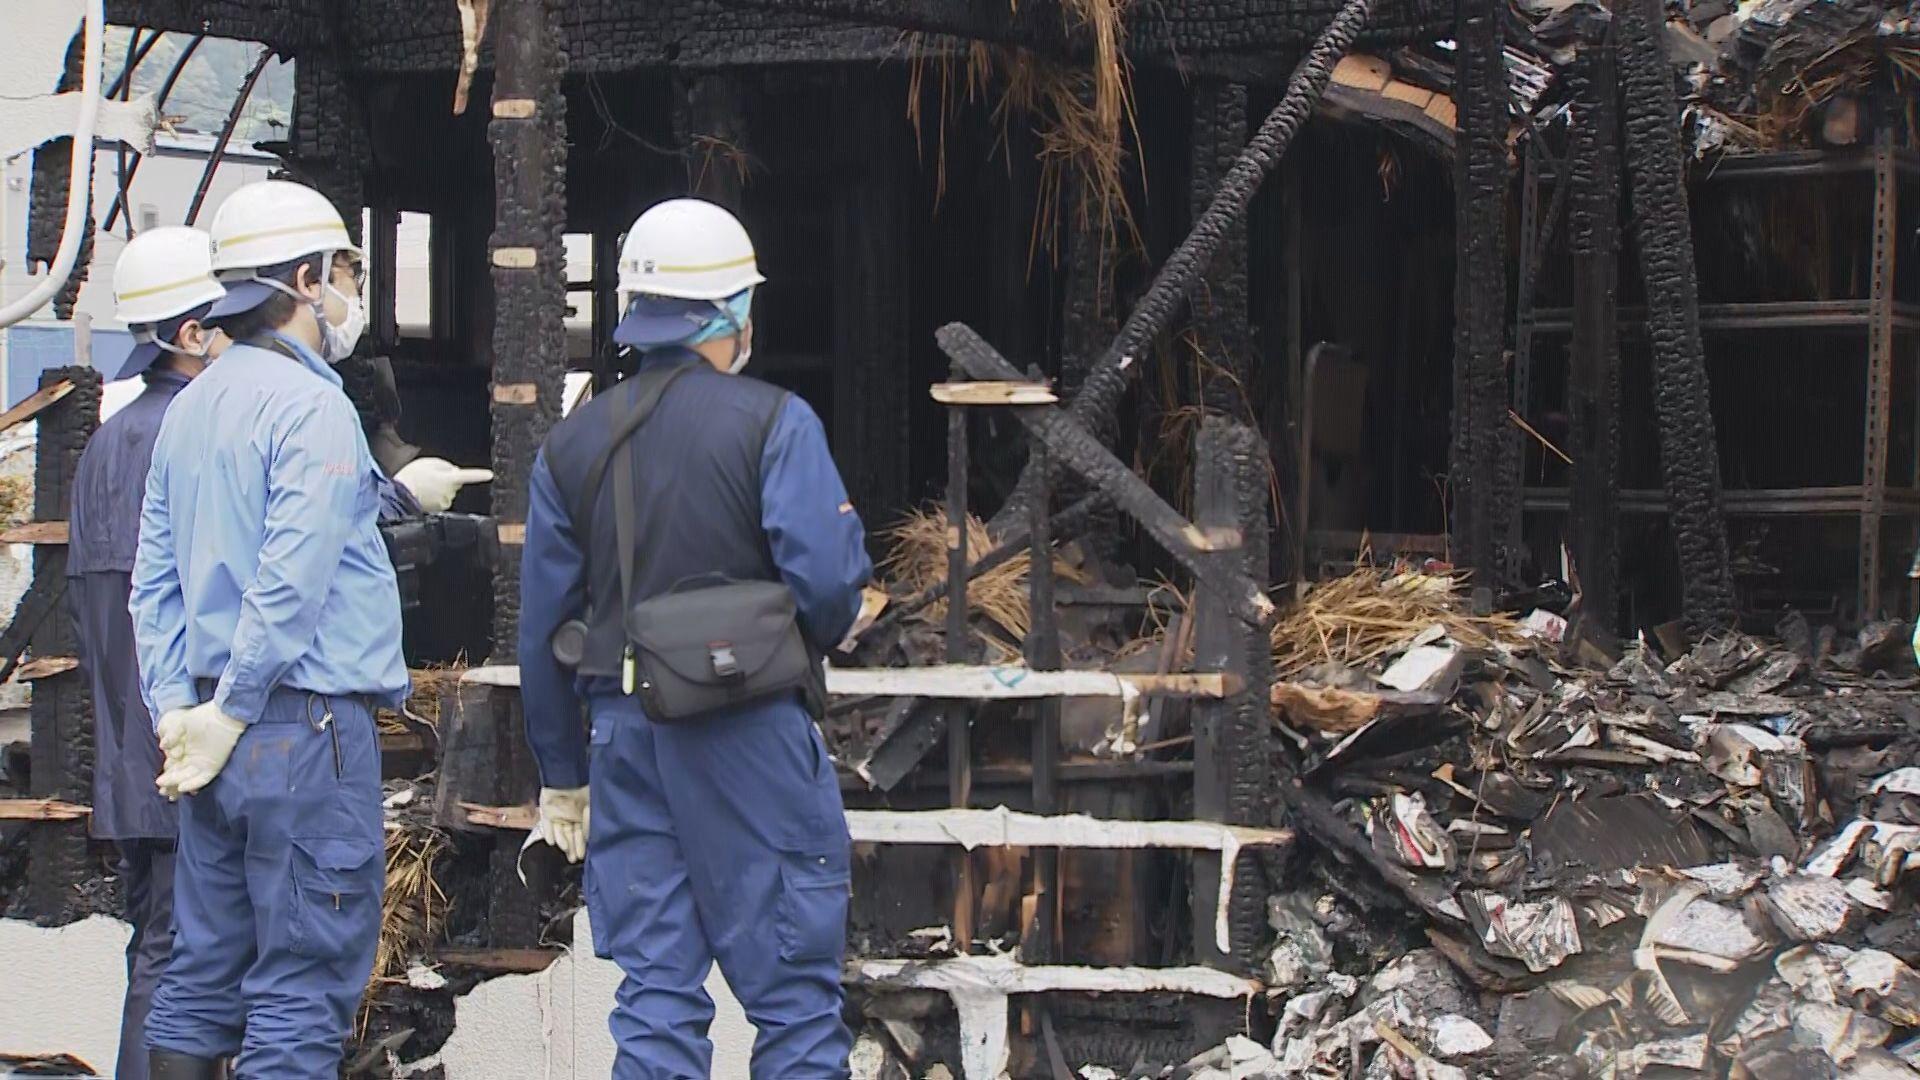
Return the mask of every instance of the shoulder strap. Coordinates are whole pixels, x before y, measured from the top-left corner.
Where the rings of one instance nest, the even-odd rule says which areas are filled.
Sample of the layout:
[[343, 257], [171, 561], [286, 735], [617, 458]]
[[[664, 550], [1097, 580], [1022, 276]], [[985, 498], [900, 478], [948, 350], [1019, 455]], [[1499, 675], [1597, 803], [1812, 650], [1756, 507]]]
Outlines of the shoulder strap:
[[584, 485], [576, 492], [572, 518], [583, 543], [589, 542], [593, 508], [610, 462], [655, 409], [668, 387], [690, 368], [687, 364], [671, 368], [649, 370], [633, 377], [635, 400], [632, 408], [624, 417], [586, 475]]

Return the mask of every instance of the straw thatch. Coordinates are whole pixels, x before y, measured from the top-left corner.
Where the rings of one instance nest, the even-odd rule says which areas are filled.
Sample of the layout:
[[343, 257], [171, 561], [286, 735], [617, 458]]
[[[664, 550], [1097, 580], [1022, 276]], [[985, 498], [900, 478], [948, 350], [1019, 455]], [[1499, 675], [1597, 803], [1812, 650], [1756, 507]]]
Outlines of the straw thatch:
[[1524, 642], [1512, 617], [1504, 615], [1473, 616], [1460, 592], [1463, 575], [1361, 566], [1346, 576], [1309, 587], [1298, 603], [1277, 620], [1272, 630], [1275, 678], [1287, 680], [1320, 663], [1330, 662], [1359, 668], [1403, 650], [1421, 633], [1438, 624], [1457, 643], [1473, 649]]
[[[1031, 625], [1029, 590], [1030, 554], [1024, 551], [1004, 563], [969, 580], [966, 607], [977, 625], [983, 619], [997, 634], [978, 634], [1000, 660], [1016, 658]], [[915, 594], [947, 580], [948, 519], [943, 506], [910, 512], [886, 534], [891, 548], [880, 569], [896, 593]], [[969, 517], [967, 540], [969, 561], [976, 560], [998, 546], [981, 519]], [[1090, 580], [1084, 571], [1056, 559], [1054, 566], [1056, 579], [1087, 585]], [[918, 618], [937, 625], [945, 620], [946, 604], [943, 598], [922, 611]]]
[[[442, 701], [446, 693], [457, 685], [468, 667], [463, 661], [448, 666], [410, 669], [411, 688], [403, 707], [411, 717], [438, 728]], [[405, 733], [408, 729], [399, 715], [393, 711], [382, 709], [375, 716], [380, 733], [392, 735]]]
[[438, 934], [449, 902], [435, 879], [435, 864], [449, 841], [435, 828], [389, 823], [385, 838], [385, 878], [381, 923], [375, 959], [361, 1015], [362, 1028], [383, 985], [404, 982], [409, 962], [423, 953]]
[[945, 191], [945, 125], [957, 104], [986, 100], [990, 87], [999, 84], [999, 98], [992, 111], [1004, 150], [1010, 125], [1019, 117], [1029, 118], [1039, 141], [1040, 187], [1031, 248], [1057, 252], [1065, 196], [1077, 192], [1083, 195], [1070, 203], [1077, 227], [1099, 226], [1099, 235], [1110, 242], [1124, 233], [1136, 248], [1140, 239], [1125, 192], [1126, 132], [1137, 131], [1129, 63], [1125, 51], [1125, 10], [1129, 0], [1063, 0], [1060, 8], [1070, 30], [1083, 31], [1092, 42], [1091, 64], [1075, 68], [1025, 49], [972, 43], [961, 57], [927, 48], [923, 35], [909, 35], [911, 62], [907, 112], [917, 134], [923, 136], [924, 89], [930, 65], [939, 84], [938, 132], [936, 138], [936, 198]]

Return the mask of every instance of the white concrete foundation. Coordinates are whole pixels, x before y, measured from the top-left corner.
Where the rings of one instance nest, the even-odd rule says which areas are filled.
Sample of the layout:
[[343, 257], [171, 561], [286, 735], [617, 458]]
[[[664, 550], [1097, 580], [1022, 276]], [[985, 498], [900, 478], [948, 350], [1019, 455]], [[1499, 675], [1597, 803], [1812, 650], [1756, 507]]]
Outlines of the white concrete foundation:
[[[615, 1048], [606, 1022], [621, 975], [614, 963], [593, 956], [588, 915], [584, 909], [576, 915], [573, 950], [540, 974], [491, 979], [457, 1001], [456, 1030], [438, 1055], [412, 1066], [413, 1071], [444, 1064], [449, 1080], [487, 1080], [507, 1076], [538, 1078], [603, 1078], [611, 1075]], [[755, 1032], [715, 968], [706, 985], [717, 1006], [710, 1035], [715, 1047], [712, 1076], [716, 1080], [747, 1080]]]
[[102, 1076], [112, 1075], [118, 1052], [120, 1012], [125, 991], [125, 949], [132, 932], [130, 926], [106, 916], [95, 916], [64, 927], [50, 929], [15, 920], [0, 920], [0, 957], [5, 957], [6, 987], [0, 990], [0, 1052], [27, 1055], [68, 1053], [82, 1059]]
[[[602, 1078], [611, 1075], [615, 1048], [606, 1022], [621, 975], [615, 964], [593, 957], [587, 913], [576, 915], [573, 951], [539, 974], [493, 978], [456, 1001], [456, 1029], [438, 1054], [402, 1069], [403, 1076], [439, 1063], [451, 1080]], [[79, 1057], [104, 1076], [111, 1074], [118, 1049], [120, 1009], [125, 990], [124, 951], [131, 932], [127, 925], [103, 915], [51, 930], [12, 920], [0, 920], [0, 957], [5, 957], [8, 988], [0, 992], [0, 1052], [28, 1055], [66, 1053]], [[717, 1006], [710, 1034], [715, 1048], [712, 1076], [717, 1080], [747, 1080], [755, 1032], [716, 969], [706, 985]]]

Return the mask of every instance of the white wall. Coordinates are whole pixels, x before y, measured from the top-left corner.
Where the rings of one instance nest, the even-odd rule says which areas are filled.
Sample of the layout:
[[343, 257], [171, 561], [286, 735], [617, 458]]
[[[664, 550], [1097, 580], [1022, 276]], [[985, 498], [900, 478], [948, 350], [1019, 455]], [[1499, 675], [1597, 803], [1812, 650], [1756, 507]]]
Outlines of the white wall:
[[[615, 1052], [606, 1021], [621, 974], [612, 963], [593, 957], [588, 917], [583, 909], [576, 917], [573, 950], [538, 975], [495, 977], [456, 1001], [456, 1028], [441, 1052], [404, 1070], [403, 1076], [443, 1064], [449, 1080], [498, 1080], [503, 1077], [600, 1078], [610, 1076]], [[35, 1054], [72, 1053], [108, 1076], [117, 1052], [120, 1005], [125, 991], [124, 951], [130, 932], [127, 925], [100, 915], [66, 927], [51, 930], [16, 920], [0, 920], [0, 957], [6, 957], [6, 990], [0, 992], [0, 1053]], [[715, 1080], [747, 1080], [754, 1031], [716, 971], [707, 983], [718, 1012], [712, 1030]]]

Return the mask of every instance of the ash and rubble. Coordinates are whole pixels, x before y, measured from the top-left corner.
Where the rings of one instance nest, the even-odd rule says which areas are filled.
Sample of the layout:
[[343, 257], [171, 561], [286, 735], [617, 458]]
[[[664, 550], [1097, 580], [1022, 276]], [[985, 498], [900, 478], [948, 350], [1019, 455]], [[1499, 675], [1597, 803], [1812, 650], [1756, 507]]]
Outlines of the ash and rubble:
[[1729, 633], [1670, 657], [1643, 639], [1610, 664], [1592, 646], [1561, 642], [1565, 621], [1541, 612], [1488, 627], [1493, 640], [1468, 648], [1437, 625], [1359, 669], [1329, 662], [1275, 686], [1275, 723], [1288, 730], [1283, 797], [1304, 842], [1288, 877], [1300, 885], [1269, 900], [1273, 941], [1261, 974], [1269, 987], [1270, 1029], [1252, 1031], [1168, 1074], [1190, 1078], [1568, 1076], [1896, 1077], [1920, 1074], [1920, 923], [1907, 870], [1920, 864], [1920, 707], [1904, 625], [1875, 624], [1846, 642], [1790, 618], [1774, 643]]

